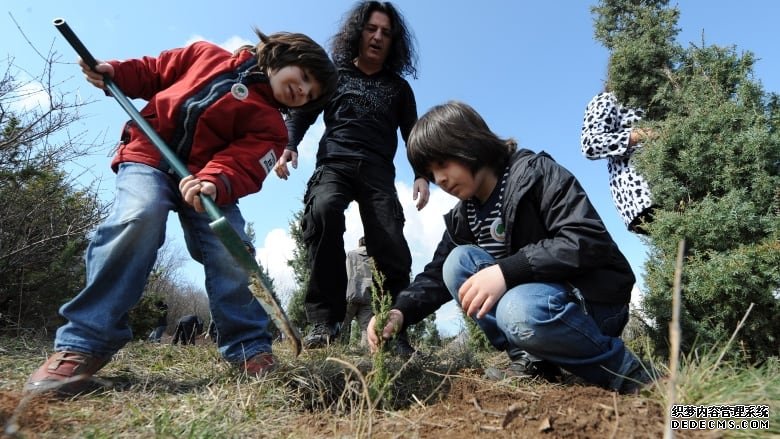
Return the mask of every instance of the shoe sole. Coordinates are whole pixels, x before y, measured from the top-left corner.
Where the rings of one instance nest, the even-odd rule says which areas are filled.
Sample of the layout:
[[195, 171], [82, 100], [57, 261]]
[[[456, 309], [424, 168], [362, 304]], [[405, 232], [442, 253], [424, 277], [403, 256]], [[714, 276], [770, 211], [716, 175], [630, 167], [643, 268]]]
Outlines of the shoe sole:
[[103, 387], [107, 384], [94, 376], [82, 374], [60, 380], [44, 380], [25, 384], [24, 389], [24, 393], [51, 393], [60, 396], [69, 397], [91, 392]]

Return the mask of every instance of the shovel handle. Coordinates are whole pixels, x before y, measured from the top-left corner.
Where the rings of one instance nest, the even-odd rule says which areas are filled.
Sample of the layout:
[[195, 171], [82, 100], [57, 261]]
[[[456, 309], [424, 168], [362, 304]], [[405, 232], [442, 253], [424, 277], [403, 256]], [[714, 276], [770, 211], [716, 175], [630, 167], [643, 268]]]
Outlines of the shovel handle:
[[74, 49], [84, 62], [94, 71], [98, 63], [96, 60], [89, 51], [75, 34], [63, 18], [56, 18], [52, 21], [54, 25]]
[[[190, 172], [177, 156], [170, 149], [164, 141], [148, 123], [108, 74], [102, 74], [106, 88], [128, 114], [131, 118], [157, 148], [174, 171], [181, 178], [189, 176]], [[97, 72], [96, 67], [98, 63], [96, 60], [63, 18], [57, 18], [52, 21], [54, 25], [82, 59], [93, 71]], [[210, 197], [204, 194], [200, 194], [201, 202], [206, 212], [212, 220], [217, 220], [223, 216], [216, 204]]]

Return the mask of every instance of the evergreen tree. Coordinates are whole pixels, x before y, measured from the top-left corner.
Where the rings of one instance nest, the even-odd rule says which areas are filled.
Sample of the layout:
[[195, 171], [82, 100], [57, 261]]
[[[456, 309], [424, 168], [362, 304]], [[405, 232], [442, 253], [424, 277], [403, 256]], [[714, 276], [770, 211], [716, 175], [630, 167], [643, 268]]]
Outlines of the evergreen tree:
[[[688, 249], [685, 260], [682, 312], [683, 344], [684, 350], [727, 341], [751, 303], [756, 304], [738, 338], [739, 345], [756, 361], [778, 354], [780, 330], [780, 165], [780, 120], [777, 94], [765, 92], [753, 76], [754, 54], [747, 52], [740, 53], [734, 48], [702, 44], [683, 48], [667, 39], [669, 47], [663, 50], [668, 56], [662, 68], [644, 68], [640, 62], [616, 76], [610, 71], [610, 85], [629, 94], [636, 83], [637, 95], [632, 102], [658, 109], [646, 124], [656, 136], [645, 144], [638, 156], [638, 167], [650, 184], [656, 209], [653, 222], [648, 226], [650, 255], [645, 267], [647, 291], [643, 301], [644, 310], [654, 321], [652, 336], [659, 351], [666, 351], [666, 332], [671, 312], [671, 295], [678, 241], [685, 239]], [[659, 36], [671, 37], [679, 13], [667, 7], [667, 1], [605, 0], [592, 10], [596, 13], [596, 37], [615, 54], [629, 58], [646, 56], [647, 42]], [[658, 17], [647, 18], [645, 12]]]
[[304, 302], [306, 289], [309, 281], [310, 273], [308, 258], [308, 252], [304, 243], [302, 231], [300, 223], [303, 213], [302, 209], [295, 213], [293, 219], [289, 222], [290, 229], [290, 233], [295, 243], [295, 247], [293, 251], [293, 259], [286, 261], [293, 270], [296, 283], [296, 288], [293, 292], [287, 307], [288, 317], [294, 325], [303, 330], [308, 322], [305, 313]]
[[[87, 235], [104, 214], [104, 209], [91, 188], [77, 189], [63, 169], [65, 164], [88, 153], [91, 145], [84, 146], [82, 136], [66, 132], [69, 126], [79, 119], [78, 110], [83, 105], [69, 95], [45, 95], [45, 104], [29, 108], [19, 105], [30, 94], [22, 91], [33, 81], [18, 81], [10, 57], [4, 64], [4, 73], [0, 78], [0, 328], [34, 329], [52, 329], [59, 325], [58, 309], [83, 283], [84, 270], [82, 256], [88, 242]], [[37, 79], [37, 88], [53, 91], [49, 80], [53, 62], [50, 54], [43, 72]]]
[[158, 301], [164, 301], [164, 296], [154, 293], [145, 293], [137, 305], [129, 311], [128, 318], [129, 324], [135, 340], [146, 340], [151, 332], [156, 328], [158, 320], [165, 313], [155, 305]]
[[440, 347], [442, 343], [440, 334], [435, 323], [436, 314], [434, 313], [417, 323], [408, 327], [407, 332], [408, 337], [411, 343], [419, 347]]
[[463, 311], [462, 315], [468, 337], [468, 345], [474, 352], [488, 352], [494, 349], [487, 336], [474, 319], [468, 316]]
[[595, 36], [610, 52], [606, 89], [614, 93], [620, 102], [631, 108], [640, 108], [644, 110], [646, 119], [660, 119], [668, 109], [668, 94], [672, 92], [669, 84], [668, 77], [680, 49], [674, 40], [679, 31], [676, 26], [679, 15], [677, 8], [668, 8], [668, 0], [602, 0], [598, 6], [593, 7]]

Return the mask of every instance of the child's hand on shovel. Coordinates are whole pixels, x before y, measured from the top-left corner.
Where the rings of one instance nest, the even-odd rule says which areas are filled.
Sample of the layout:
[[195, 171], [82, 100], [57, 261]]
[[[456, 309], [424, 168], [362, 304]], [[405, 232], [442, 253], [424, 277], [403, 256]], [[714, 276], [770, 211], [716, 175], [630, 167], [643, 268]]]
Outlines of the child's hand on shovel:
[[114, 74], [113, 66], [107, 63], [98, 61], [96, 68], [97, 72], [93, 70], [79, 57], [78, 63], [82, 69], [87, 81], [96, 87], [105, 90], [105, 84], [103, 78], [103, 74], [107, 75], [111, 78], [113, 78]]
[[192, 206], [197, 212], [201, 213], [205, 211], [200, 198], [201, 193], [214, 199], [216, 199], [217, 191], [216, 186], [210, 182], [200, 180], [191, 175], [185, 177], [180, 181], [179, 186], [180, 191], [185, 201]]

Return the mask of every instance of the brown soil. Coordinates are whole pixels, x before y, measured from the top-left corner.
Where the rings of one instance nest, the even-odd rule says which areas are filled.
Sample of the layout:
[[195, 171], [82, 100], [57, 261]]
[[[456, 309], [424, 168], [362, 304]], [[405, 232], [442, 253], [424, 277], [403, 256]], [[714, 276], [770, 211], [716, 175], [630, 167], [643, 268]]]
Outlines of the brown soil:
[[[370, 435], [377, 438], [437, 438], [456, 439], [481, 437], [500, 438], [662, 438], [665, 424], [663, 408], [647, 399], [634, 396], [624, 396], [598, 388], [577, 385], [569, 386], [537, 384], [524, 388], [488, 383], [480, 380], [456, 379], [446, 399], [433, 404], [385, 414], [374, 422]], [[355, 421], [334, 422], [321, 414], [304, 416], [298, 428], [303, 437], [344, 437], [362, 433], [359, 437], [369, 437], [368, 428], [364, 425], [359, 432]], [[701, 432], [687, 433], [677, 431], [676, 438], [719, 437]]]

